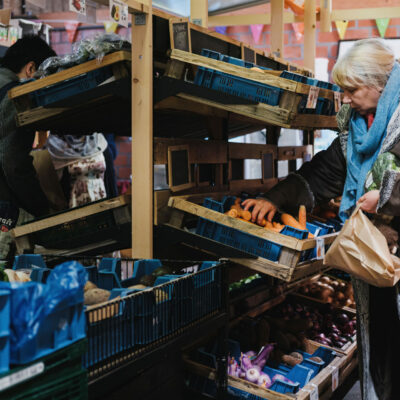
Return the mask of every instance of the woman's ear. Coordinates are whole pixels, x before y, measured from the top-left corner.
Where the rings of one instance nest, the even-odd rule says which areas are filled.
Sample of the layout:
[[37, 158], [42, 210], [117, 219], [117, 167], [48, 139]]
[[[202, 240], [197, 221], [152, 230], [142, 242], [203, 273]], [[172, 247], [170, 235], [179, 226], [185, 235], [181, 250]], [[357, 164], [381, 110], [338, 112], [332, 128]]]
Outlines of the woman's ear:
[[36, 67], [35, 62], [31, 61], [25, 66], [25, 71], [27, 78], [32, 78], [34, 75], [36, 71]]

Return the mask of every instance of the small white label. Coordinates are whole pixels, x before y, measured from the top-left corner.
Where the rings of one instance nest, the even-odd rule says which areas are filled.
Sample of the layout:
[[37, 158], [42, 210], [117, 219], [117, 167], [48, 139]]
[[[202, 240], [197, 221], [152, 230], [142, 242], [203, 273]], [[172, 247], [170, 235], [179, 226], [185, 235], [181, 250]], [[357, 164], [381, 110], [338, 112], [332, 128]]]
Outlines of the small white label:
[[338, 368], [332, 366], [332, 392], [336, 390], [338, 388], [339, 384], [339, 372]]
[[75, 12], [80, 13], [78, 14], [86, 15], [86, 0], [70, 0], [69, 5], [69, 10]]
[[306, 107], [308, 109], [315, 109], [317, 104], [318, 97], [320, 88], [315, 86], [311, 86], [309, 92]]
[[15, 373], [13, 373], [0, 379], [0, 391], [7, 389], [13, 386], [22, 382], [38, 375], [44, 372], [45, 367], [43, 362], [41, 362], [30, 366]]
[[110, 18], [112, 21], [117, 23], [123, 26], [128, 27], [128, 5], [123, 2], [125, 1], [119, 0], [110, 0], [109, 4]]
[[341, 93], [336, 91], [334, 91], [334, 104], [335, 112], [337, 113], [340, 109], [342, 104], [341, 103]]
[[323, 259], [325, 255], [325, 249], [324, 238], [320, 237], [316, 237], [316, 258], [319, 259]]
[[318, 387], [314, 387], [312, 391], [310, 393], [310, 400], [319, 400], [319, 398]]

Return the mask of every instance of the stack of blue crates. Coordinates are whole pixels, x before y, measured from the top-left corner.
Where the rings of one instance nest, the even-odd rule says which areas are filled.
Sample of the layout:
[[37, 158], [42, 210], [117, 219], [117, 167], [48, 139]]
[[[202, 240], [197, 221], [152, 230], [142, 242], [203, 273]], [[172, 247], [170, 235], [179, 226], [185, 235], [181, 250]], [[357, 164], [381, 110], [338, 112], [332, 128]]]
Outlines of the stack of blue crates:
[[[198, 85], [239, 97], [245, 98], [254, 101], [268, 104], [274, 106], [278, 105], [281, 93], [281, 89], [258, 82], [214, 70], [209, 68], [199, 67], [195, 77], [194, 83]], [[203, 49], [201, 55], [210, 58], [226, 62], [235, 65], [247, 68], [255, 67], [254, 63], [249, 62], [236, 58], [224, 55], [220, 53], [211, 50]], [[270, 69], [267, 68], [256, 66], [262, 69]]]
[[10, 356], [10, 290], [1, 288], [0, 291], [0, 374], [9, 370]]
[[[86, 312], [88, 344], [88, 351], [84, 358], [85, 367], [90, 367], [120, 352], [151, 343], [208, 314], [221, 306], [220, 285], [220, 276], [213, 267], [219, 263], [211, 261], [205, 261], [198, 264], [198, 275], [184, 272], [180, 275], [164, 275], [156, 278], [153, 288], [143, 289], [133, 289], [129, 287], [139, 284], [140, 279], [145, 275], [151, 275], [153, 271], [162, 266], [162, 262], [157, 259], [133, 260], [133, 271], [132, 276], [126, 279], [122, 279], [121, 268], [121, 259], [113, 258], [102, 258], [98, 266], [94, 265], [85, 267], [88, 274], [88, 279], [98, 287], [110, 291], [110, 300], [120, 298], [121, 300], [105, 305], [93, 306], [94, 310]], [[42, 283], [46, 281], [49, 269], [40, 255], [22, 255], [15, 258], [13, 269], [31, 269], [31, 279]]]
[[[219, 242], [244, 251], [255, 256], [262, 257], [272, 261], [278, 261], [281, 252], [282, 246], [273, 242], [221, 224], [204, 218], [199, 218], [198, 224], [196, 229], [196, 233]], [[226, 212], [234, 201], [236, 197], [230, 196], [226, 196], [221, 202], [208, 198], [204, 199], [203, 206], [222, 213]], [[308, 232], [296, 229], [286, 225], [280, 233], [284, 235], [291, 236], [300, 239], [304, 239], [308, 236]]]

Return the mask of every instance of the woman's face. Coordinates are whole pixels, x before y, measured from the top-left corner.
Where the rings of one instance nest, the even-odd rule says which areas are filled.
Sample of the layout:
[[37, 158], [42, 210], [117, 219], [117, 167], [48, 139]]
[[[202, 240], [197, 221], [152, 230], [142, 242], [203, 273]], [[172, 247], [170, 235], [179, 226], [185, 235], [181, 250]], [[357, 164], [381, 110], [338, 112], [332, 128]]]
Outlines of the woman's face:
[[381, 91], [373, 87], [369, 87], [363, 86], [363, 87], [352, 89], [344, 89], [344, 93], [342, 101], [344, 104], [348, 104], [356, 111], [361, 115], [365, 115], [376, 111], [377, 106], [381, 93]]

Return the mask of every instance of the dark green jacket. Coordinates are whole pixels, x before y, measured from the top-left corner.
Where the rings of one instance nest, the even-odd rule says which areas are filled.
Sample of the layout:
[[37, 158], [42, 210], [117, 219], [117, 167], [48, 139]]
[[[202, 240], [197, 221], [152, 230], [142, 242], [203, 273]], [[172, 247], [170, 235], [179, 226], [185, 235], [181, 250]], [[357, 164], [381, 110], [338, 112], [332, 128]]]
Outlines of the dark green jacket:
[[[36, 173], [32, 163], [33, 159], [30, 155], [34, 138], [34, 132], [20, 129], [17, 129], [15, 118], [16, 114], [16, 108], [7, 96], [0, 102], [0, 200], [13, 202], [17, 207], [22, 208], [36, 217], [46, 215], [49, 211], [49, 206], [48, 201], [40, 186]], [[5, 68], [0, 68], [0, 88], [13, 81], [18, 81], [18, 77], [11, 71]]]

